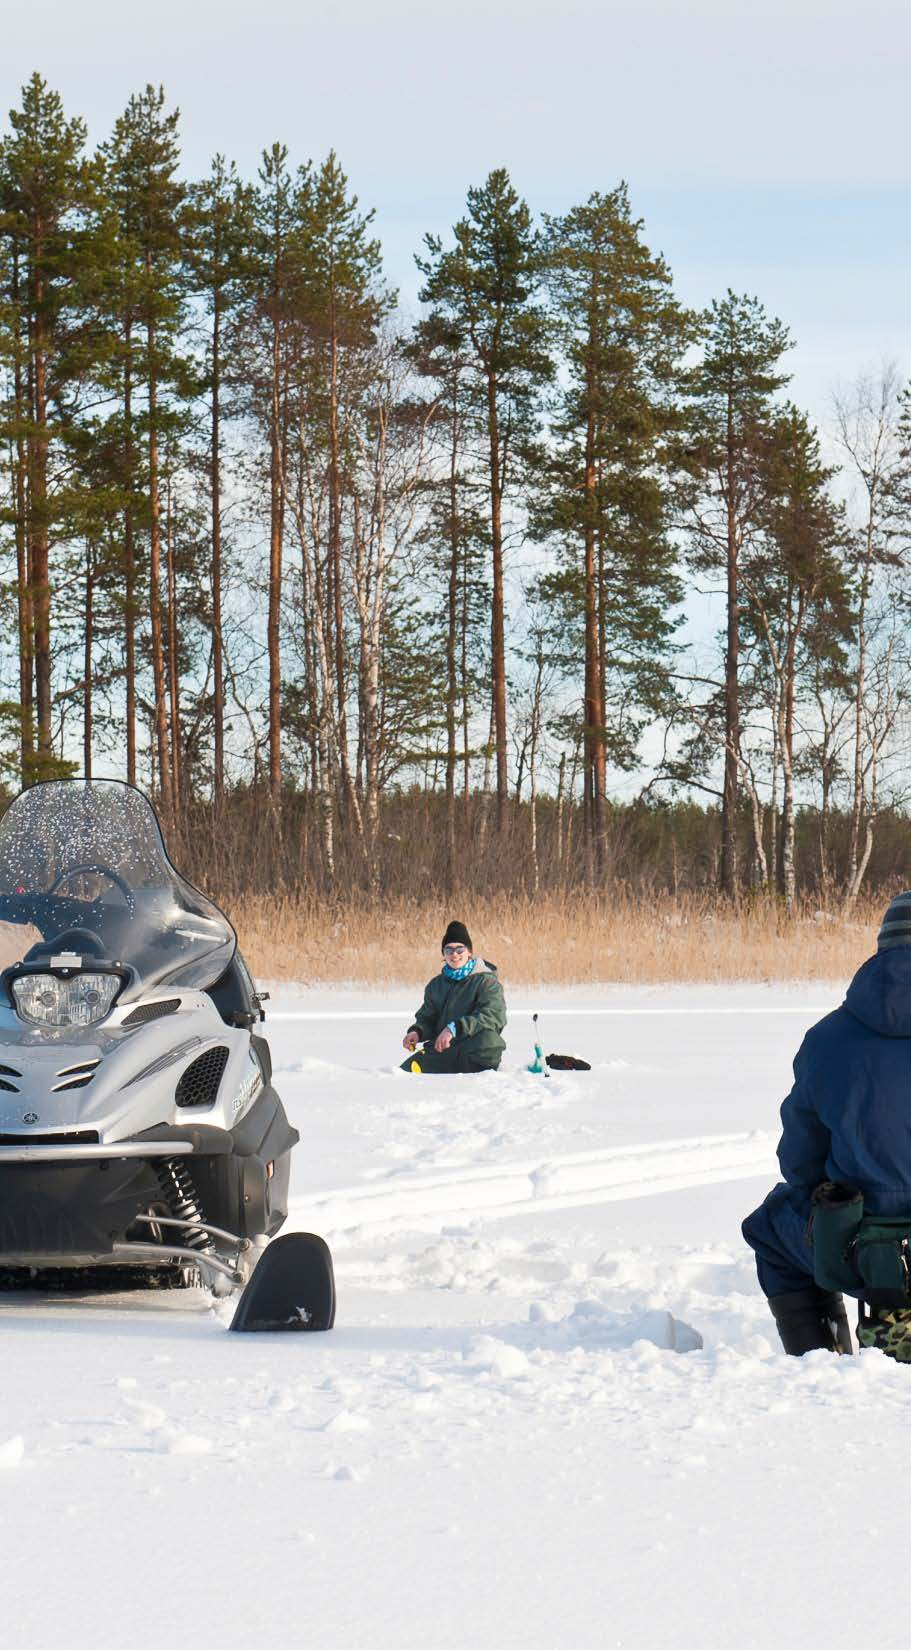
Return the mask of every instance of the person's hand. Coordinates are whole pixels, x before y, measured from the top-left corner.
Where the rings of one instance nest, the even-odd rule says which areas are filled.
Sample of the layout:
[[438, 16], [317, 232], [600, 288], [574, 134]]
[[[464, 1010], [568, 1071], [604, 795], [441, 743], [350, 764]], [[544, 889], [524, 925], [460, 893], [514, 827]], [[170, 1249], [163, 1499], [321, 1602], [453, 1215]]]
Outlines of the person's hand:
[[441, 1053], [447, 1050], [451, 1044], [453, 1040], [452, 1032], [446, 1026], [437, 1037], [434, 1044], [434, 1048], [436, 1052]]
[[412, 1053], [415, 1049], [419, 1040], [418, 1034], [416, 1030], [412, 1029], [404, 1036], [402, 1047]]

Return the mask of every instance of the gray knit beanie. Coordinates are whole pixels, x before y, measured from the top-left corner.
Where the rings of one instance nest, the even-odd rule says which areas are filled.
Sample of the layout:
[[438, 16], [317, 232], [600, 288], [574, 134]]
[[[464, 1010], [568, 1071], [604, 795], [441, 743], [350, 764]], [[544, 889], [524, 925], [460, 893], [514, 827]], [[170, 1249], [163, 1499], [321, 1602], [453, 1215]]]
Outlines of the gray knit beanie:
[[877, 939], [877, 950], [880, 951], [904, 945], [911, 945], [911, 889], [896, 895], [890, 902], [883, 916]]

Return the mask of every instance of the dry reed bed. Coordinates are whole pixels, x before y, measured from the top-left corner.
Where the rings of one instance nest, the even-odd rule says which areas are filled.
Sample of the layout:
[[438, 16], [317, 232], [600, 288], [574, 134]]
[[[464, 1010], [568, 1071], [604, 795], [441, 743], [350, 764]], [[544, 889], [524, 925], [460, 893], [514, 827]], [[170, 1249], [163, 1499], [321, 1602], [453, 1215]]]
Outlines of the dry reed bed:
[[760, 902], [740, 910], [700, 901], [613, 902], [605, 898], [544, 896], [536, 902], [503, 898], [484, 900], [468, 895], [437, 904], [391, 902], [386, 907], [248, 897], [227, 903], [251, 969], [257, 978], [308, 983], [345, 982], [379, 985], [423, 981], [438, 965], [441, 932], [451, 914], [468, 923], [477, 950], [497, 964], [504, 979], [514, 985], [605, 983], [744, 982], [847, 979], [872, 950], [885, 900], [868, 901], [849, 917], [808, 907], [790, 921], [774, 902]]

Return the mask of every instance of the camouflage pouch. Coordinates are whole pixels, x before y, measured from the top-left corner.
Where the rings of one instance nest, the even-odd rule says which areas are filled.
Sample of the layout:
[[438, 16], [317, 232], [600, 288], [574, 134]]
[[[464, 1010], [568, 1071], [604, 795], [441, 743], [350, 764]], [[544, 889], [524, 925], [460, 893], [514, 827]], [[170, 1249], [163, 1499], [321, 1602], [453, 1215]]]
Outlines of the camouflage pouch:
[[857, 1327], [857, 1340], [860, 1347], [877, 1349], [897, 1361], [911, 1363], [911, 1308], [878, 1308], [867, 1314], [862, 1311]]

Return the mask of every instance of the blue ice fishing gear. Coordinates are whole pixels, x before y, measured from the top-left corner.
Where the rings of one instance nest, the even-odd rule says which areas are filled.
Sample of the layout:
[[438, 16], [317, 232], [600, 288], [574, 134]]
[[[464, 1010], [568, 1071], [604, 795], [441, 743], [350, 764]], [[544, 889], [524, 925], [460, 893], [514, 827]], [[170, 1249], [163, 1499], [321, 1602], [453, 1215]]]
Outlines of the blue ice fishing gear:
[[534, 1049], [535, 1056], [534, 1061], [526, 1068], [530, 1073], [547, 1075], [543, 1054], [543, 1046], [538, 1039], [538, 1015], [536, 1011], [533, 1016], [533, 1022], [535, 1038]]

